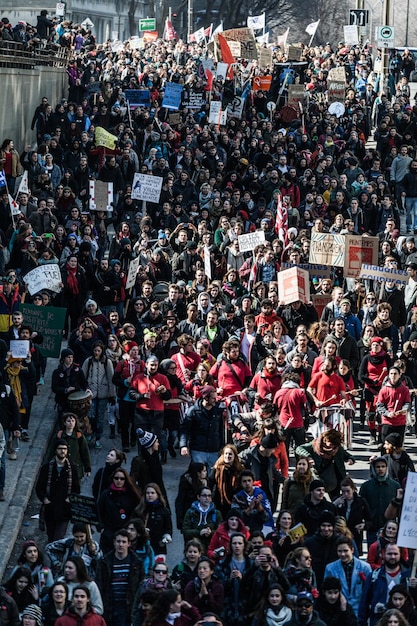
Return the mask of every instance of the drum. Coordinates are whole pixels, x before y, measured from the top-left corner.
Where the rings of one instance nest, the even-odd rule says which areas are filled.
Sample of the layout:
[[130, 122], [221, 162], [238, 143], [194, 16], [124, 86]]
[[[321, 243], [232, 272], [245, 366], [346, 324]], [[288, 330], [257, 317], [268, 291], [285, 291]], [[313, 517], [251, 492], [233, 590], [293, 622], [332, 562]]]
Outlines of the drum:
[[92, 431], [88, 416], [92, 403], [92, 395], [90, 391], [82, 391], [72, 392], [68, 397], [68, 402], [69, 410], [78, 416], [78, 429], [86, 436], [90, 435]]

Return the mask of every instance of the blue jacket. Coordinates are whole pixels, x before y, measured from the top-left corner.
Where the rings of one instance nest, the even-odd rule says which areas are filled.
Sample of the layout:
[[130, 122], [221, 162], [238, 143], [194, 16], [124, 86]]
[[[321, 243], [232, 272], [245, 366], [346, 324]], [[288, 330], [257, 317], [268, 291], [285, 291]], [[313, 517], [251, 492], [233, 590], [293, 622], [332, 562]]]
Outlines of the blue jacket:
[[343, 320], [345, 324], [345, 327], [348, 333], [352, 336], [358, 341], [361, 337], [362, 328], [360, 320], [351, 312], [346, 315], [339, 315]]
[[[386, 609], [387, 600], [389, 592], [385, 572], [385, 566], [383, 565], [378, 569], [373, 571], [369, 574], [365, 583], [363, 592], [359, 607], [358, 620], [358, 626], [367, 626], [369, 618], [369, 626], [374, 626], [380, 619], [382, 614]], [[407, 569], [401, 566], [401, 575], [400, 584], [406, 584], [407, 580], [411, 574], [410, 568]], [[380, 605], [381, 611], [375, 612], [376, 605]]]
[[[365, 579], [372, 571], [372, 570], [369, 564], [353, 556], [354, 565], [352, 574], [351, 587], [349, 592], [345, 572], [342, 563], [340, 559], [328, 564], [325, 569], [324, 577], [332, 576], [338, 578], [342, 585], [342, 593], [352, 608], [356, 616], [358, 616], [359, 607], [363, 591]], [[361, 578], [360, 574], [364, 574]]]

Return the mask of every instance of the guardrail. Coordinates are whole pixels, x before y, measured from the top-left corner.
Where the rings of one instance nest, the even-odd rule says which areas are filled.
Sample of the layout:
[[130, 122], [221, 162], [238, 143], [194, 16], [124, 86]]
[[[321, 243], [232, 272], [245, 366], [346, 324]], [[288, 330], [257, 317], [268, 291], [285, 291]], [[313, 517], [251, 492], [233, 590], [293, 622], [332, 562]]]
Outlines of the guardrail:
[[46, 46], [37, 48], [27, 47], [20, 43], [8, 41], [0, 41], [0, 68], [32, 69], [38, 66], [46, 66], [64, 69], [66, 68], [71, 54], [69, 50], [56, 44], [46, 44]]

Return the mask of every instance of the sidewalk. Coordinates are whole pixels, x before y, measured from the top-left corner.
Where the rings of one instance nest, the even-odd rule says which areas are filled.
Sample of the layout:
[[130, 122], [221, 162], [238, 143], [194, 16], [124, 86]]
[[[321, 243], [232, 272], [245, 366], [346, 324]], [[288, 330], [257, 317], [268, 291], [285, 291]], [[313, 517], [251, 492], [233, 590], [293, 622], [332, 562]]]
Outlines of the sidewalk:
[[0, 581], [3, 575], [22, 525], [23, 517], [36, 482], [40, 466], [43, 462], [47, 446], [55, 424], [56, 416], [54, 395], [51, 390], [51, 374], [58, 364], [58, 359], [48, 358], [48, 362], [44, 385], [40, 387], [40, 394], [34, 398], [29, 428], [30, 442], [20, 442], [17, 461], [6, 460], [6, 468], [5, 501], [0, 503]]

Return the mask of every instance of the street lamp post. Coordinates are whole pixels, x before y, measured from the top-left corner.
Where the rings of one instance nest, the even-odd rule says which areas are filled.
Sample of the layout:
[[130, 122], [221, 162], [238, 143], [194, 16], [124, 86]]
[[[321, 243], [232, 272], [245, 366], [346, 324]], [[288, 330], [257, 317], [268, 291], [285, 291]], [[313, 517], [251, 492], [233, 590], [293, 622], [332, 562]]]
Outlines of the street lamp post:
[[188, 18], [187, 31], [188, 37], [187, 39], [189, 40], [191, 35], [193, 31], [193, 0], [188, 0]]

